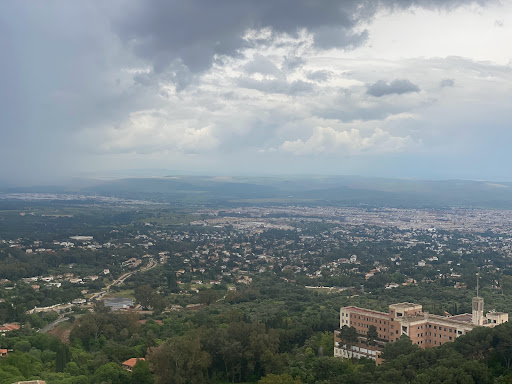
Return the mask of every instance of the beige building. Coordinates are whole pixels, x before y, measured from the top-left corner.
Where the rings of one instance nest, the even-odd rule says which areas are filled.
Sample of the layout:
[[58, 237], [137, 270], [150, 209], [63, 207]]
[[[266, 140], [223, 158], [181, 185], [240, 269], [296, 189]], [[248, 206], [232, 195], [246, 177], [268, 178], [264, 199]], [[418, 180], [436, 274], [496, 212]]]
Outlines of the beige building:
[[[365, 357], [375, 360], [378, 365], [382, 362], [380, 353], [387, 342], [395, 342], [403, 335], [407, 335], [413, 343], [423, 348], [439, 346], [447, 342], [451, 342], [461, 335], [479, 326], [493, 327], [508, 321], [508, 314], [500, 312], [489, 312], [484, 317], [484, 303], [482, 297], [474, 297], [472, 301], [472, 313], [452, 316], [445, 316], [433, 315], [423, 311], [421, 305], [410, 303], [401, 303], [390, 305], [388, 313], [381, 312], [350, 306], [340, 308], [340, 328], [346, 326], [355, 328], [358, 335], [358, 342], [348, 345], [340, 339], [340, 330], [336, 330], [334, 334], [335, 339], [334, 356], [346, 358], [358, 358]], [[376, 327], [378, 339], [374, 344], [368, 343], [367, 336], [369, 329], [372, 325]]]

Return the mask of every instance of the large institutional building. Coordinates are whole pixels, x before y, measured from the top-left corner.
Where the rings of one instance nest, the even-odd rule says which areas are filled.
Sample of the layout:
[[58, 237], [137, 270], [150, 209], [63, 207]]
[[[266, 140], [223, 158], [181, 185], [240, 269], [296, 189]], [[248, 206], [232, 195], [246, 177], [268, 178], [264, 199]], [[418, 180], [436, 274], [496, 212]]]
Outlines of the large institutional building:
[[[480, 297], [473, 297], [472, 302], [472, 314], [466, 314], [451, 316], [444, 316], [434, 315], [422, 310], [422, 305], [410, 303], [401, 303], [390, 305], [388, 313], [375, 311], [352, 306], [340, 308], [340, 329], [344, 326], [354, 327], [358, 334], [358, 343], [344, 343], [340, 336], [340, 330], [335, 331], [334, 337], [335, 339], [334, 356], [346, 358], [358, 358], [365, 357], [375, 360], [378, 365], [382, 362], [381, 352], [386, 343], [395, 341], [403, 335], [407, 335], [413, 343], [423, 348], [439, 346], [447, 342], [451, 342], [459, 336], [479, 326], [493, 327], [508, 321], [508, 314], [500, 312], [489, 312], [484, 317], [484, 300]], [[371, 325], [376, 327], [378, 337], [376, 341], [369, 343], [366, 336]]]

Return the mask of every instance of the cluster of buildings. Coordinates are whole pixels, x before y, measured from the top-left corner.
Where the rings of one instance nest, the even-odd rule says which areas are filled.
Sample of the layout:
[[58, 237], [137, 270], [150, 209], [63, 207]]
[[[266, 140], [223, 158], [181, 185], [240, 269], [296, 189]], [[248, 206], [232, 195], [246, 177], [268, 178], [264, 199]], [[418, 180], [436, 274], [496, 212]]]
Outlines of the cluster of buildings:
[[414, 209], [385, 207], [373, 208], [316, 206], [268, 206], [266, 207], [241, 207], [224, 210], [203, 210], [198, 213], [213, 217], [207, 220], [211, 223], [216, 221], [222, 212], [222, 216], [243, 217], [253, 221], [260, 218], [281, 217], [314, 219], [325, 222], [342, 222], [352, 225], [371, 225], [387, 227], [395, 227], [400, 229], [425, 230], [440, 229], [448, 231], [467, 231], [480, 232], [492, 227], [503, 233], [511, 234], [512, 210], [475, 209], [475, 210], [459, 208], [445, 209]]
[[[441, 316], [432, 314], [422, 310], [422, 305], [411, 303], [401, 303], [390, 305], [387, 313], [351, 306], [340, 308], [340, 328], [334, 332], [335, 343], [334, 356], [344, 358], [360, 358], [364, 357], [372, 359], [379, 365], [382, 361], [382, 350], [386, 344], [395, 342], [403, 335], [408, 336], [412, 342], [422, 348], [436, 347], [453, 340], [477, 327], [491, 327], [508, 322], [508, 314], [494, 311], [484, 314], [484, 299], [477, 296], [472, 299], [472, 313], [450, 316]], [[343, 327], [354, 327], [357, 333], [357, 340], [344, 340]], [[376, 331], [377, 337], [372, 336], [371, 328]]]

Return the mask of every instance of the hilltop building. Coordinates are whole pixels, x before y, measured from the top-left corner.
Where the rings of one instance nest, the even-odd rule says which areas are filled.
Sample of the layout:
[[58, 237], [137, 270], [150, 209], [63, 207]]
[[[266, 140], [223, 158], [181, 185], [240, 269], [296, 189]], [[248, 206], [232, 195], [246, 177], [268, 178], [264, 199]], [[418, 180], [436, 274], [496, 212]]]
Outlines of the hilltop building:
[[[403, 335], [407, 335], [413, 343], [423, 348], [439, 346], [447, 342], [452, 342], [458, 337], [479, 326], [491, 327], [508, 322], [508, 314], [500, 312], [489, 312], [484, 317], [484, 300], [480, 297], [473, 297], [472, 302], [472, 313], [452, 316], [444, 316], [434, 315], [422, 310], [422, 305], [410, 303], [399, 303], [390, 305], [388, 313], [375, 311], [352, 306], [340, 308], [340, 328], [334, 332], [335, 343], [334, 352], [334, 357], [351, 358], [360, 358], [365, 357], [375, 360], [378, 365], [382, 362], [381, 352], [386, 343], [396, 341]], [[345, 326], [354, 327], [358, 333], [357, 342], [349, 343], [343, 340], [341, 330]], [[370, 343], [367, 336], [369, 329], [372, 325], [376, 327], [378, 338]]]

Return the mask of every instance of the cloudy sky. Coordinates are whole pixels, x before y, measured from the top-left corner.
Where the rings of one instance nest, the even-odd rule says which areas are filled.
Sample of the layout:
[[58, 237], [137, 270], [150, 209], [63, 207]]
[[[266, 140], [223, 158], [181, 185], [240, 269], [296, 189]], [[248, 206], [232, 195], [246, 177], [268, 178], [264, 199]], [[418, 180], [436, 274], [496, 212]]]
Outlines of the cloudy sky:
[[275, 174], [331, 174], [440, 179], [446, 178], [512, 180], [512, 1], [414, 0], [272, 0], [68, 1], [0, 1], [0, 179], [14, 182], [52, 180], [73, 176], [187, 173], [225, 175]]

